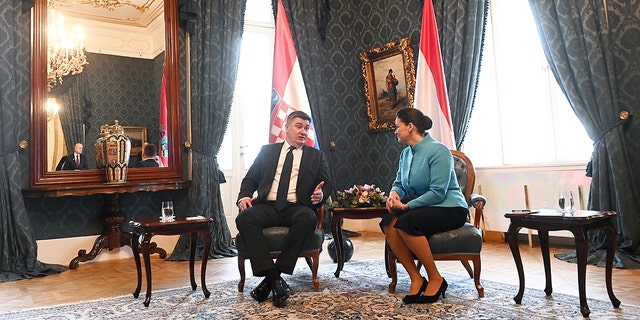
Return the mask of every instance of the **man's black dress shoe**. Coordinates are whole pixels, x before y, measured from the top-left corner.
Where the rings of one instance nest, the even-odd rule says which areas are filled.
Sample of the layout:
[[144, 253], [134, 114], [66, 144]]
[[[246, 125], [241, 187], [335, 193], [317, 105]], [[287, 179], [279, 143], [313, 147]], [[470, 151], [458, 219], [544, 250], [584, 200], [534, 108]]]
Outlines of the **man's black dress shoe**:
[[262, 282], [251, 291], [250, 294], [252, 298], [259, 302], [262, 302], [267, 300], [272, 290], [270, 282], [265, 278]]
[[276, 280], [272, 287], [273, 295], [272, 297], [274, 306], [279, 307], [283, 307], [287, 305], [287, 300], [289, 296], [289, 287], [287, 283], [281, 278]]

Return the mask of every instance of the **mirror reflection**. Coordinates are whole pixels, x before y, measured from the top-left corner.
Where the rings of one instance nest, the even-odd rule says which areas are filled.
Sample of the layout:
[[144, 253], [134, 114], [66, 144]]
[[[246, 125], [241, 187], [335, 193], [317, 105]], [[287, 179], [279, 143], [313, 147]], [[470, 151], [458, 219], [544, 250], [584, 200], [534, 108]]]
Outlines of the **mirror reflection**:
[[[133, 168], [145, 142], [155, 145], [159, 166], [167, 166], [168, 151], [166, 147], [166, 104], [161, 98], [165, 57], [163, 0], [102, 1], [78, 0], [48, 0], [47, 55], [47, 70], [48, 86], [46, 109], [46, 171], [54, 171], [73, 167], [77, 154], [82, 154], [86, 164], [77, 168], [97, 169], [94, 145], [100, 134], [101, 127], [118, 121], [125, 129], [125, 133], [133, 138], [130, 164]], [[82, 146], [78, 153], [78, 144]]]

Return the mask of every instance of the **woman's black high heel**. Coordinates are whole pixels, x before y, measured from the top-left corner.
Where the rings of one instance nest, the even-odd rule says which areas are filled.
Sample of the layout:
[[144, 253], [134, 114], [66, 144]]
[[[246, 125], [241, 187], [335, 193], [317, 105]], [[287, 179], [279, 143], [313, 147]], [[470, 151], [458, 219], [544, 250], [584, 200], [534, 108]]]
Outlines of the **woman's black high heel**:
[[445, 279], [443, 277], [443, 282], [438, 290], [435, 295], [429, 296], [423, 295], [416, 297], [414, 302], [412, 303], [433, 303], [437, 301], [442, 294], [442, 298], [445, 298], [445, 292], [448, 286], [448, 285]]
[[423, 282], [418, 292], [419, 293], [417, 293], [413, 295], [405, 295], [402, 300], [405, 303], [414, 303], [415, 299], [421, 296], [424, 291], [425, 291], [428, 284], [428, 282], [426, 278], [422, 277], [423, 281]]

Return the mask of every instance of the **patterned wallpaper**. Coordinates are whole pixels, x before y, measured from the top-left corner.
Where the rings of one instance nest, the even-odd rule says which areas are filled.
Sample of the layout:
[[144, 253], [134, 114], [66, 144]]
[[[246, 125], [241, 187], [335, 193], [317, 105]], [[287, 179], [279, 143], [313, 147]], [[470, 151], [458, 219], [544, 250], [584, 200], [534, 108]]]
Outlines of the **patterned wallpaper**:
[[[331, 18], [326, 39], [322, 45], [324, 50], [315, 54], [313, 58], [324, 62], [321, 68], [323, 78], [321, 91], [325, 96], [326, 105], [320, 107], [324, 119], [320, 134], [320, 141], [329, 158], [337, 190], [348, 188], [353, 184], [372, 183], [380, 186], [385, 190], [389, 189], [394, 178], [401, 147], [392, 131], [371, 132], [368, 128], [368, 118], [359, 53], [410, 36], [415, 55], [418, 51], [419, 34], [422, 3], [418, 1], [331, 1]], [[334, 148], [329, 147], [330, 140], [336, 143]]]
[[[415, 55], [418, 47], [422, 2], [415, 0], [332, 0], [327, 37], [317, 52], [305, 53], [314, 61], [313, 70], [320, 79], [319, 83], [322, 105], [313, 113], [321, 118], [322, 127], [318, 129], [321, 148], [327, 153], [337, 188], [344, 189], [355, 183], [375, 183], [387, 190], [394, 177], [401, 148], [392, 131], [369, 132], [359, 53], [410, 35]], [[105, 197], [97, 195], [86, 197], [69, 197], [25, 200], [37, 239], [43, 239], [97, 234], [101, 232], [100, 217]], [[622, 107], [636, 114], [640, 101], [637, 91], [640, 79], [639, 55], [640, 19], [635, 15], [637, 6], [625, 0], [607, 1], [616, 57], [616, 64], [622, 85], [621, 94], [624, 100], [634, 102]], [[138, 108], [144, 105], [157, 106], [157, 96], [138, 94], [154, 87], [152, 82], [146, 83], [143, 88], [135, 87], [129, 80], [91, 88], [91, 95], [102, 109], [92, 114], [98, 123], [114, 121], [113, 115], [121, 114], [120, 123], [131, 125], [157, 123], [157, 115], [149, 109]], [[156, 216], [161, 200], [173, 200], [177, 207], [186, 206], [188, 192], [184, 190], [153, 193], [120, 194], [121, 210], [127, 213], [126, 219]], [[118, 70], [136, 69], [135, 63], [124, 61], [113, 61], [108, 57], [90, 57], [90, 67], [94, 67], [91, 75], [106, 82], [115, 80], [100, 74], [98, 62], [116, 65]], [[145, 80], [160, 82], [158, 70], [162, 65], [156, 60], [143, 70]], [[631, 120], [628, 130], [630, 138], [640, 135], [638, 123]], [[118, 108], [129, 99], [137, 105], [124, 113]], [[181, 61], [184, 65], [184, 42], [181, 40]], [[28, 101], [24, 103], [25, 119], [29, 116]], [[23, 186], [28, 184], [28, 171], [22, 177]], [[635, 155], [634, 163], [640, 167], [640, 155]], [[184, 82], [181, 89], [183, 105], [185, 100]], [[637, 150], [637, 140], [629, 139]], [[184, 79], [185, 71], [183, 66], [180, 77]], [[186, 124], [183, 110], [183, 129]], [[330, 141], [335, 142], [335, 147], [330, 147]], [[437, 7], [443, 0], [436, 0]], [[29, 69], [26, 61], [24, 71]], [[98, 131], [89, 131], [97, 136]], [[25, 154], [25, 163], [29, 157]]]

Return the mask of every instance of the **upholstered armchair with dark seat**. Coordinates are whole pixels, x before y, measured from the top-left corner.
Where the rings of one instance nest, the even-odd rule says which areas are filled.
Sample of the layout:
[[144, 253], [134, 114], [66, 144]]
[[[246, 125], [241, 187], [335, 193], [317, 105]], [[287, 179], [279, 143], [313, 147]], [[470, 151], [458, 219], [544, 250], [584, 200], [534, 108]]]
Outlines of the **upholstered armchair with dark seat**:
[[[316, 226], [312, 235], [305, 243], [303, 249], [298, 257], [304, 257], [308, 265], [312, 272], [312, 279], [315, 290], [319, 290], [318, 270], [319, 264], [319, 256], [321, 252], [324, 239], [324, 232], [322, 224], [324, 213], [324, 205], [318, 208], [317, 212]], [[263, 229], [263, 233], [265, 237], [265, 241], [273, 259], [276, 259], [280, 254], [282, 250], [286, 236], [289, 230], [289, 227], [277, 226]], [[242, 235], [239, 232], [236, 237], [236, 245], [238, 252], [238, 267], [240, 275], [240, 280], [238, 284], [238, 291], [243, 292], [245, 280], [245, 260], [249, 258]]]
[[[483, 235], [480, 229], [480, 225], [486, 200], [484, 196], [472, 193], [474, 188], [475, 180], [475, 170], [471, 161], [467, 158], [465, 154], [459, 151], [451, 150], [454, 161], [454, 167], [459, 185], [467, 200], [469, 206], [474, 208], [473, 220], [469, 219], [467, 223], [460, 228], [453, 230], [436, 234], [429, 238], [429, 243], [435, 260], [458, 260], [462, 262], [470, 277], [474, 279], [476, 289], [480, 298], [484, 297], [484, 289], [480, 282], [481, 262], [480, 255], [482, 247]], [[397, 259], [391, 250], [387, 247], [385, 260], [389, 276], [392, 280], [389, 286], [389, 292], [394, 294], [397, 281]], [[470, 266], [469, 261], [473, 261], [473, 268]]]

